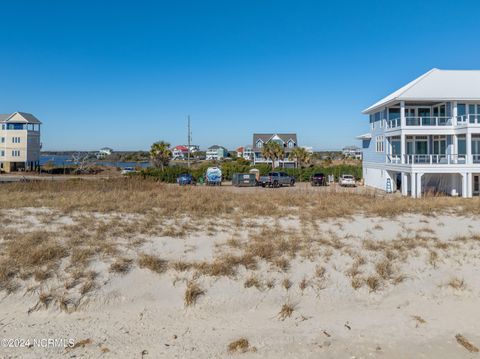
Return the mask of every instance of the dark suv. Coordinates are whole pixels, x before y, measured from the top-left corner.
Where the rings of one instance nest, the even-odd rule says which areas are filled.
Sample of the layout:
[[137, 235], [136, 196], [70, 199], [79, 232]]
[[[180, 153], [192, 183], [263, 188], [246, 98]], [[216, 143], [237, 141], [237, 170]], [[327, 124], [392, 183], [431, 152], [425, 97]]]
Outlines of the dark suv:
[[327, 180], [325, 175], [322, 173], [314, 173], [310, 178], [310, 182], [312, 186], [324, 186], [327, 184]]

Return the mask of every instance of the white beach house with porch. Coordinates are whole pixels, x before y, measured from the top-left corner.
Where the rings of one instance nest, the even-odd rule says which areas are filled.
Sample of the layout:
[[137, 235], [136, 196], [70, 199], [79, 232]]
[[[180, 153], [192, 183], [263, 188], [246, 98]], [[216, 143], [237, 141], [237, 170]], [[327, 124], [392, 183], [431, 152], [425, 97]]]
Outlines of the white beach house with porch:
[[370, 132], [358, 137], [363, 142], [363, 175], [366, 185], [388, 191], [400, 190], [403, 195], [410, 195], [417, 198], [428, 192], [437, 192], [468, 197], [480, 194], [480, 70], [445, 70], [433, 69], [363, 111], [370, 116]]

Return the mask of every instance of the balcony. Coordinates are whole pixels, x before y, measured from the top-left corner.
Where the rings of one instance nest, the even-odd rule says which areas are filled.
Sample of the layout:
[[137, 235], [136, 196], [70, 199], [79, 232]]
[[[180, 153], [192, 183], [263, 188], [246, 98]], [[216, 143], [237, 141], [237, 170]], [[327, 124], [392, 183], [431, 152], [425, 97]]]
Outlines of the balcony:
[[471, 114], [467, 115], [457, 116], [456, 121], [458, 125], [462, 125], [463, 126], [471, 124], [476, 125], [480, 124], [480, 114]]
[[[407, 154], [403, 156], [404, 162], [402, 163], [402, 155], [386, 155], [386, 163], [394, 164], [417, 165], [455, 165], [476, 164], [480, 164], [480, 154], [472, 154], [469, 158], [467, 155], [449, 154], [417, 154], [413, 155]], [[468, 161], [466, 160], [471, 159]]]
[[[425, 126], [451, 126], [453, 123], [453, 118], [449, 117], [405, 117], [406, 126], [420, 127]], [[401, 121], [400, 117], [395, 119], [391, 119], [386, 122], [386, 128], [396, 128], [401, 126]]]
[[[444, 117], [446, 116], [438, 117], [405, 117], [405, 123], [406, 127], [412, 127], [416, 128], [421, 127], [428, 127], [457, 126], [480, 125], [480, 114], [470, 114], [453, 117]], [[388, 129], [401, 128], [401, 120], [399, 117], [394, 119], [386, 120], [386, 128]]]

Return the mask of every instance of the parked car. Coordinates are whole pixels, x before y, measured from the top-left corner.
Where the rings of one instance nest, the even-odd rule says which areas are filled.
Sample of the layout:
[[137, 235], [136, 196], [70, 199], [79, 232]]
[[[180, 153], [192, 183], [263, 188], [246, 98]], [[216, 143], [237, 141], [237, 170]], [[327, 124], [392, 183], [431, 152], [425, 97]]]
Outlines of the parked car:
[[293, 176], [289, 176], [287, 173], [283, 172], [271, 172], [266, 176], [260, 176], [258, 183], [263, 187], [267, 187], [277, 188], [285, 185], [286, 186], [294, 186], [295, 184], [295, 179]]
[[356, 186], [356, 182], [354, 176], [345, 174], [341, 176], [339, 182], [340, 186], [344, 186], [345, 187], [350, 186], [354, 187]]
[[121, 174], [123, 175], [127, 175], [131, 173], [135, 173], [136, 172], [134, 168], [132, 167], [125, 167], [121, 170]]
[[187, 173], [185, 173], [177, 176], [177, 183], [180, 185], [195, 185], [196, 183], [196, 182], [194, 178], [191, 174]]
[[222, 181], [222, 172], [220, 168], [216, 167], [209, 167], [206, 172], [205, 179], [206, 185], [221, 185]]
[[327, 180], [326, 176], [322, 173], [314, 173], [310, 178], [310, 182], [312, 186], [323, 186], [327, 185]]

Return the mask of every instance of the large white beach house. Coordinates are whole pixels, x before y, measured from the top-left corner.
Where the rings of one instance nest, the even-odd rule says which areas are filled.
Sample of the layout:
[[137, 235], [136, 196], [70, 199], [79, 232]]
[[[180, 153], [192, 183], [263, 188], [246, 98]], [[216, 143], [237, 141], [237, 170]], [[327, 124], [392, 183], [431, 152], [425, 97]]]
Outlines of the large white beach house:
[[433, 69], [363, 111], [370, 116], [370, 132], [358, 137], [363, 143], [363, 175], [366, 185], [388, 191], [401, 190], [402, 195], [410, 195], [417, 198], [428, 192], [440, 192], [467, 197], [480, 194], [480, 70], [445, 70]]

